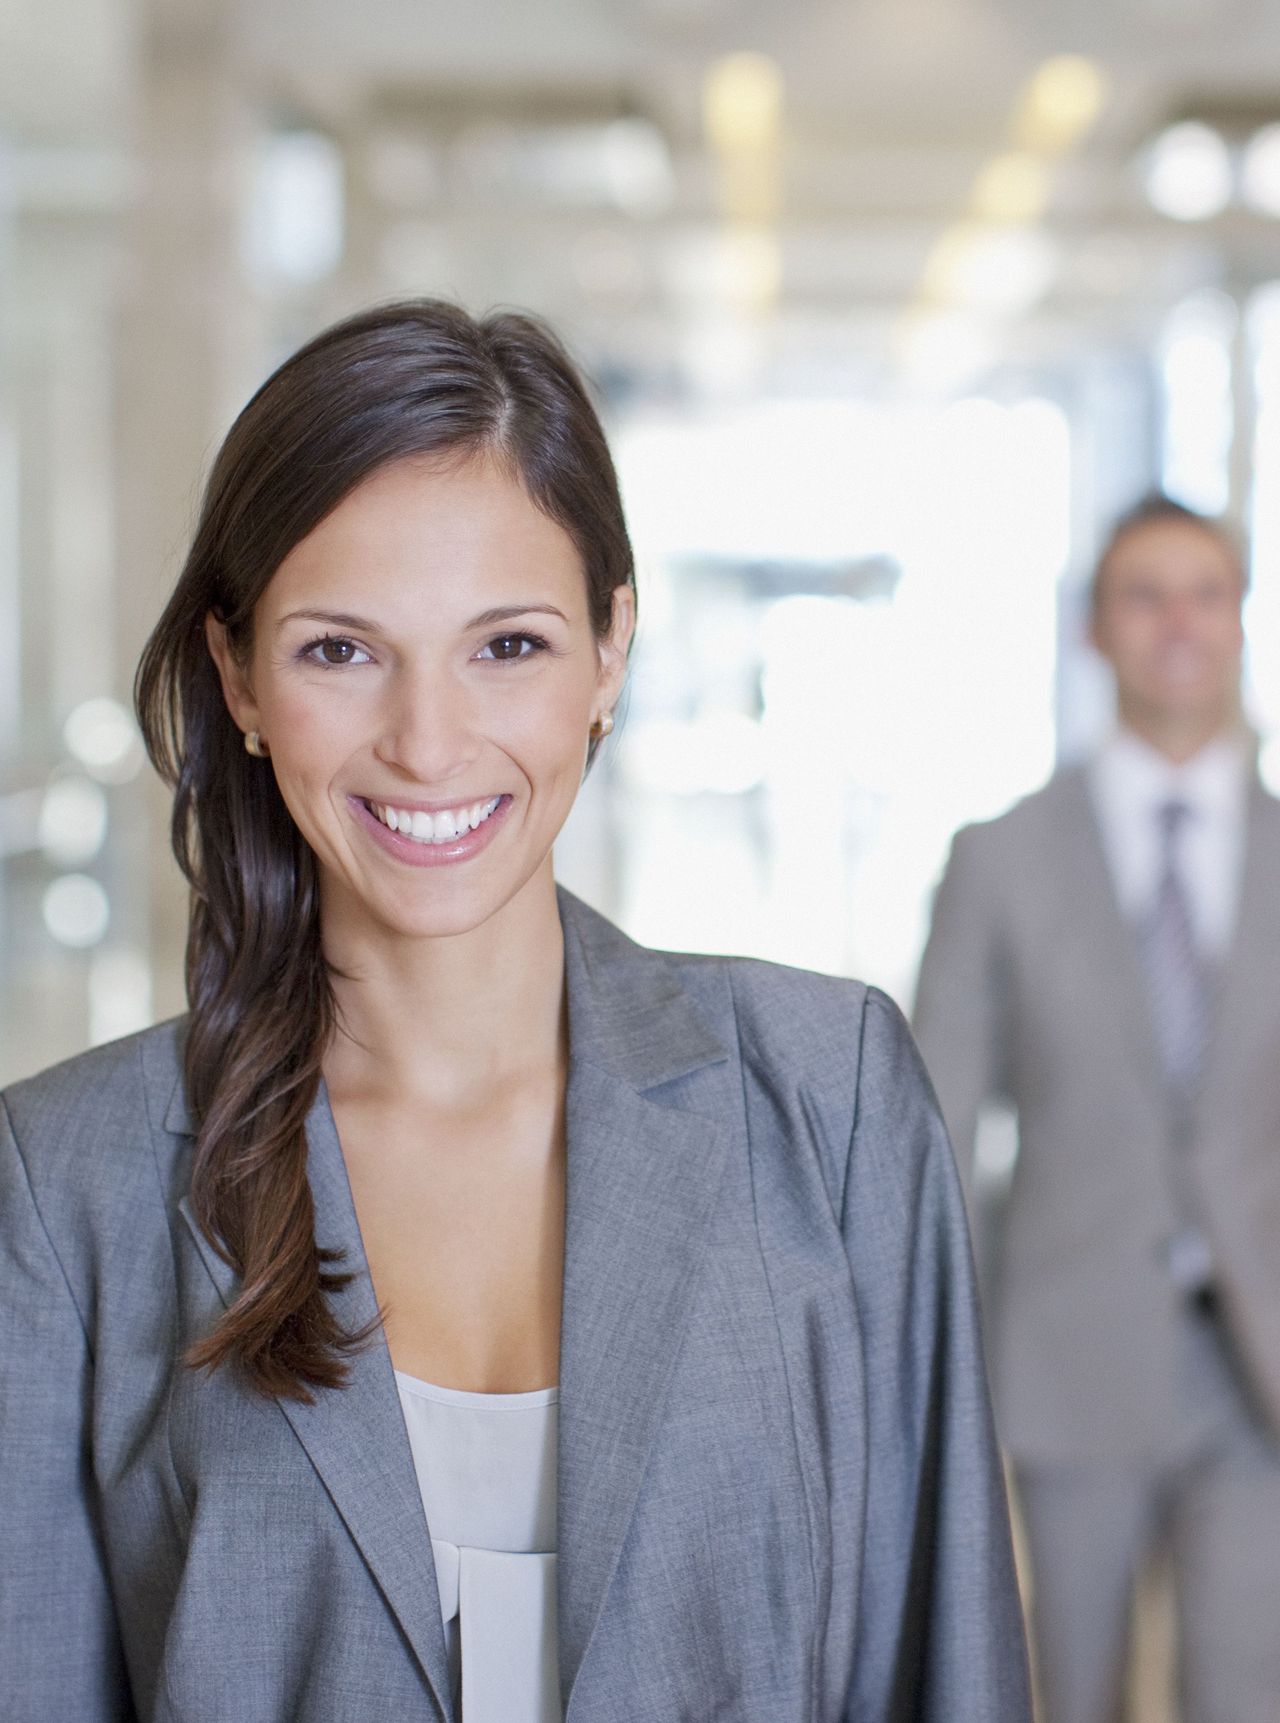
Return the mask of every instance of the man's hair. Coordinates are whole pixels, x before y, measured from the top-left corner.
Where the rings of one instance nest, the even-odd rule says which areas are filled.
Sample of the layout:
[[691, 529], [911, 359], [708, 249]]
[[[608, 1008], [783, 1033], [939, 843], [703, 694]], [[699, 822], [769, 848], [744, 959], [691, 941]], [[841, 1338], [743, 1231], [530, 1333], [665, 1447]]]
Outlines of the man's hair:
[[1149, 525], [1166, 524], [1191, 526], [1207, 533], [1217, 539], [1238, 567], [1243, 589], [1248, 583], [1247, 563], [1243, 545], [1236, 530], [1224, 520], [1197, 512], [1160, 491], [1151, 491], [1115, 521], [1099, 555], [1089, 587], [1090, 607], [1097, 608], [1101, 594], [1101, 583], [1110, 560], [1121, 542], [1133, 532]]

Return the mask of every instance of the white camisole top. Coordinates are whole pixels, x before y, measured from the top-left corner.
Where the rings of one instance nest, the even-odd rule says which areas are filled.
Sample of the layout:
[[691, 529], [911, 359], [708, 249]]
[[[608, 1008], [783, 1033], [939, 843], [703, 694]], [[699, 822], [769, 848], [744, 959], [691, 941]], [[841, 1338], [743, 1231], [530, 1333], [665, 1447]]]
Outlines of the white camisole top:
[[556, 1622], [558, 1388], [515, 1394], [482, 1394], [438, 1387], [396, 1371], [396, 1381], [431, 1537], [455, 1697], [463, 1723], [561, 1723]]

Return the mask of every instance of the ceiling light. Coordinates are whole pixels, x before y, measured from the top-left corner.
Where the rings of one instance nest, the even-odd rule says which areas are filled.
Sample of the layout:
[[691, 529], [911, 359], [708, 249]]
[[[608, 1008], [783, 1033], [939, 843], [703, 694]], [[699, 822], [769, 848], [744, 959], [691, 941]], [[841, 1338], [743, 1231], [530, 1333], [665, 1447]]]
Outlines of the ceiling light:
[[99, 784], [79, 774], [69, 773], [53, 777], [43, 794], [38, 823], [38, 840], [46, 856], [60, 867], [78, 867], [89, 861], [99, 852], [106, 837], [108, 812], [106, 796]]
[[1152, 144], [1145, 168], [1145, 187], [1149, 202], [1157, 211], [1180, 221], [1204, 220], [1219, 214], [1231, 201], [1233, 179], [1231, 153], [1222, 135], [1202, 122], [1186, 121], [1167, 128]]
[[659, 214], [669, 207], [674, 197], [675, 184], [671, 160], [665, 139], [656, 126], [643, 118], [618, 119], [605, 127], [602, 137], [602, 167], [612, 197], [618, 208], [629, 214], [638, 216]]
[[710, 67], [703, 85], [704, 129], [713, 148], [723, 155], [760, 152], [776, 149], [779, 140], [782, 103], [782, 79], [775, 61], [759, 53], [742, 52], [720, 58]]
[[132, 715], [120, 702], [108, 697], [95, 697], [82, 702], [71, 711], [63, 725], [63, 737], [69, 752], [99, 781], [114, 784], [126, 782], [138, 772], [144, 759], [142, 742]]
[[1256, 209], [1270, 215], [1280, 216], [1280, 124], [1272, 123], [1256, 132], [1245, 147], [1241, 164], [1241, 188], [1244, 199]]
[[1106, 78], [1096, 62], [1079, 55], [1059, 55], [1043, 62], [1025, 88], [1016, 116], [1015, 133], [1022, 147], [1051, 157], [1066, 152], [1093, 126], [1101, 110], [1106, 92]]
[[86, 948], [96, 944], [106, 935], [110, 917], [108, 900], [100, 882], [82, 873], [66, 873], [53, 880], [46, 889], [42, 901], [42, 914], [48, 932], [60, 944], [74, 948]]
[[1014, 152], [995, 157], [983, 168], [974, 185], [971, 203], [973, 213], [983, 219], [996, 222], [1022, 222], [1037, 220], [1047, 208], [1049, 189], [1049, 173], [1043, 161], [1025, 152]]
[[259, 141], [253, 160], [253, 175], [244, 220], [241, 252], [252, 277], [268, 287], [305, 286], [321, 281], [331, 275], [342, 259], [345, 244], [344, 163], [341, 148], [334, 139], [314, 130], [290, 130], [268, 134]]
[[1017, 226], [989, 226], [975, 223], [957, 225], [944, 233], [927, 265], [924, 283], [926, 297], [940, 304], [959, 304], [974, 311], [999, 315], [1017, 315], [1030, 309], [1047, 291], [1057, 266], [1057, 251], [1049, 237], [1037, 228]]

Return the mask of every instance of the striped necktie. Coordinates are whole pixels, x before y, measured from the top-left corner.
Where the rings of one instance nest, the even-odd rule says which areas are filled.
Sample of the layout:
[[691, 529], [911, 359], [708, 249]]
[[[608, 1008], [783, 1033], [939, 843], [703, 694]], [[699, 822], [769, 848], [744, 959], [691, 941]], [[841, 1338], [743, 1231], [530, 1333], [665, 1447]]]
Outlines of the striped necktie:
[[1156, 809], [1160, 840], [1159, 872], [1154, 903], [1142, 932], [1142, 949], [1158, 1050], [1171, 1097], [1180, 1111], [1193, 1100], [1204, 1055], [1209, 1001], [1209, 977], [1198, 949], [1188, 896], [1180, 868], [1180, 839], [1192, 811], [1184, 802], [1170, 801]]
[[1183, 1156], [1191, 1140], [1196, 1096], [1205, 1051], [1210, 995], [1210, 975], [1197, 947], [1189, 900], [1179, 865], [1180, 838], [1192, 811], [1185, 803], [1170, 801], [1157, 809], [1160, 844], [1159, 872], [1154, 902], [1140, 937], [1157, 1046], [1166, 1082], [1175, 1155], [1169, 1169], [1178, 1221], [1167, 1247], [1168, 1268], [1174, 1282], [1185, 1294], [1200, 1296], [1213, 1280], [1212, 1254], [1199, 1217], [1196, 1190]]

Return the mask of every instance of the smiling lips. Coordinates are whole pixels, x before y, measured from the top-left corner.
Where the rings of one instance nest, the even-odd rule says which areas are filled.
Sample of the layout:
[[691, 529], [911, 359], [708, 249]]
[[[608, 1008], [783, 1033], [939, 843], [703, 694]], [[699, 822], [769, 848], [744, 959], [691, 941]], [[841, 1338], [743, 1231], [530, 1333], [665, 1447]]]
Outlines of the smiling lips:
[[398, 809], [391, 805], [368, 801], [364, 804], [383, 826], [416, 844], [436, 846], [454, 843], [482, 825], [490, 818], [499, 805], [501, 796], [437, 811]]

